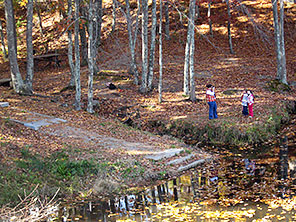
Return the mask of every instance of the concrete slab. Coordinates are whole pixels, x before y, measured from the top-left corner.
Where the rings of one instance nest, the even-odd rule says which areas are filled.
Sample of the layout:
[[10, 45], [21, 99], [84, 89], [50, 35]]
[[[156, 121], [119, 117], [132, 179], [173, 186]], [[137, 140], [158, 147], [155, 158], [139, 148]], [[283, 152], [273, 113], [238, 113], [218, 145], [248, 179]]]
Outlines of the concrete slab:
[[156, 154], [150, 155], [146, 155], [145, 158], [155, 160], [157, 161], [163, 159], [172, 157], [178, 154], [183, 151], [185, 150], [181, 149], [169, 149], [164, 151], [163, 151], [155, 153]]
[[176, 165], [181, 163], [194, 157], [195, 155], [193, 154], [192, 154], [179, 158], [176, 159], [168, 162], [168, 163], [165, 164], [167, 165]]
[[8, 107], [9, 105], [9, 103], [7, 102], [0, 102], [0, 107]]
[[207, 161], [208, 161], [212, 158], [209, 158], [205, 159], [201, 159], [193, 162], [184, 166], [179, 167], [177, 171], [180, 172], [185, 171], [189, 169], [193, 168], [206, 162]]

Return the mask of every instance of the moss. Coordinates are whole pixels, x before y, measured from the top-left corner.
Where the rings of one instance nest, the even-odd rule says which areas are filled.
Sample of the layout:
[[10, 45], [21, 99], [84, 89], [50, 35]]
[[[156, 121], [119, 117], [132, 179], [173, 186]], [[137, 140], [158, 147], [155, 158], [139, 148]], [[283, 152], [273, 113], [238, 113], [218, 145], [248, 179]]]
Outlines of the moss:
[[289, 85], [283, 83], [276, 79], [277, 80], [272, 80], [267, 83], [266, 85], [266, 89], [267, 89], [274, 92], [286, 92], [291, 91], [291, 87], [290, 89]]

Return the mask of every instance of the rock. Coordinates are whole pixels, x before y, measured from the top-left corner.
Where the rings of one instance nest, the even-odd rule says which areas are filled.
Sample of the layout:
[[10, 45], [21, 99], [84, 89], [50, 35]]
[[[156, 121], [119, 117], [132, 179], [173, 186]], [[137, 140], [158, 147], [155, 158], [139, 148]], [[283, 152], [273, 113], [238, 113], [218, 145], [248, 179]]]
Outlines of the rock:
[[0, 107], [8, 107], [9, 105], [9, 103], [7, 102], [0, 102]]
[[170, 161], [167, 163], [165, 164], [168, 165], [176, 165], [181, 163], [194, 157], [195, 156], [194, 154], [190, 154], [190, 155], [175, 159], [175, 160]]

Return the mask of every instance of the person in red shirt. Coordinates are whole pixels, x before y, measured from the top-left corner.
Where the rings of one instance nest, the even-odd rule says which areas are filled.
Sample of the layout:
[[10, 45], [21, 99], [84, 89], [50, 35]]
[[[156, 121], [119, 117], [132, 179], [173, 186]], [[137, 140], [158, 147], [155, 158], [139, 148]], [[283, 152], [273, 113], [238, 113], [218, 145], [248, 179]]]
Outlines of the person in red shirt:
[[209, 118], [210, 120], [214, 118], [218, 118], [217, 111], [216, 97], [215, 92], [215, 87], [213, 85], [209, 84], [207, 84], [206, 87], [207, 87], [206, 94], [206, 99], [208, 103], [209, 107]]
[[248, 97], [248, 102], [249, 116], [251, 119], [253, 116], [253, 108], [254, 100], [254, 96], [251, 90], [249, 90], [247, 91]]

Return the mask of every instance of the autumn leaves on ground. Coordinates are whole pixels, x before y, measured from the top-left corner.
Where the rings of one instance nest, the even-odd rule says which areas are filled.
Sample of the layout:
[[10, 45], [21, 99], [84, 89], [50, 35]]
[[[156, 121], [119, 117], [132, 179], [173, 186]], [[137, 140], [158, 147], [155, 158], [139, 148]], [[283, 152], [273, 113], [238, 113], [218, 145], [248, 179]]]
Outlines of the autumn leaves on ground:
[[[245, 2], [250, 13], [249, 17], [235, 6], [232, 11], [232, 33], [235, 54], [229, 54], [227, 34], [227, 13], [225, 3], [216, 3], [212, 5], [213, 36], [210, 35], [206, 16], [207, 4], [201, 2], [200, 17], [197, 21], [195, 68], [197, 102], [191, 102], [183, 94], [183, 70], [187, 23], [186, 19], [180, 20], [180, 13], [187, 13], [187, 1], [176, 3], [179, 11], [170, 5], [171, 39], [164, 41], [163, 102], [159, 104], [157, 91], [158, 77], [158, 65], [155, 66], [154, 90], [147, 94], [141, 94], [128, 71], [130, 55], [125, 20], [120, 10], [117, 11], [117, 22], [115, 32], [111, 33], [110, 18], [111, 6], [105, 2], [102, 43], [97, 60], [100, 71], [94, 78], [94, 96], [98, 104], [95, 108], [95, 115], [85, 112], [87, 100], [87, 81], [88, 71], [87, 66], [81, 67], [81, 75], [83, 110], [75, 111], [73, 107], [75, 92], [66, 88], [70, 79], [66, 48], [67, 44], [65, 36], [60, 37], [59, 15], [53, 11], [44, 13], [44, 25], [45, 33], [42, 37], [37, 27], [34, 31], [36, 51], [42, 55], [46, 42], [50, 51], [58, 51], [62, 56], [61, 68], [41, 63], [35, 66], [34, 83], [34, 96], [19, 96], [11, 88], [0, 86], [0, 102], [9, 102], [9, 108], [0, 108], [1, 120], [0, 130], [1, 147], [0, 154], [1, 158], [0, 177], [6, 177], [13, 182], [4, 186], [7, 194], [0, 198], [0, 203], [5, 204], [8, 198], [17, 203], [19, 191], [26, 189], [31, 190], [39, 183], [44, 183], [48, 178], [48, 185], [43, 184], [43, 191], [48, 195], [56, 193], [56, 187], [62, 187], [63, 194], [79, 194], [86, 197], [96, 183], [97, 193], [119, 192], [128, 187], [151, 182], [156, 179], [174, 175], [174, 168], [163, 165], [161, 161], [157, 162], [145, 160], [137, 153], [129, 153], [122, 149], [107, 149], [100, 144], [84, 143], [68, 135], [61, 137], [43, 133], [46, 129], [35, 131], [8, 120], [16, 117], [16, 110], [24, 110], [58, 117], [66, 120], [69, 127], [92, 131], [104, 136], [131, 142], [140, 142], [153, 146], [157, 150], [185, 147], [187, 153], [193, 152], [204, 158], [209, 156], [210, 151], [200, 146], [207, 143], [241, 145], [263, 142], [273, 138], [282, 122], [288, 120], [285, 101], [295, 101], [296, 64], [295, 30], [296, 12], [295, 4], [287, 4], [285, 10], [285, 32], [288, 80], [291, 88], [286, 88], [274, 81], [276, 74], [276, 59], [275, 55], [271, 4], [265, 1]], [[208, 121], [208, 106], [205, 100], [205, 86], [208, 82], [216, 86], [219, 119], [212, 121]], [[242, 117], [240, 100], [241, 92], [246, 88], [252, 90], [255, 96], [254, 119], [247, 119]], [[18, 28], [20, 33], [19, 39], [20, 58], [19, 63], [21, 71], [25, 76], [25, 23]], [[1, 58], [1, 78], [10, 78], [9, 63]], [[137, 62], [141, 65], [141, 49], [139, 36], [137, 51]], [[117, 88], [112, 91], [105, 86], [109, 82], [113, 82]], [[174, 136], [194, 146], [189, 148]]]

